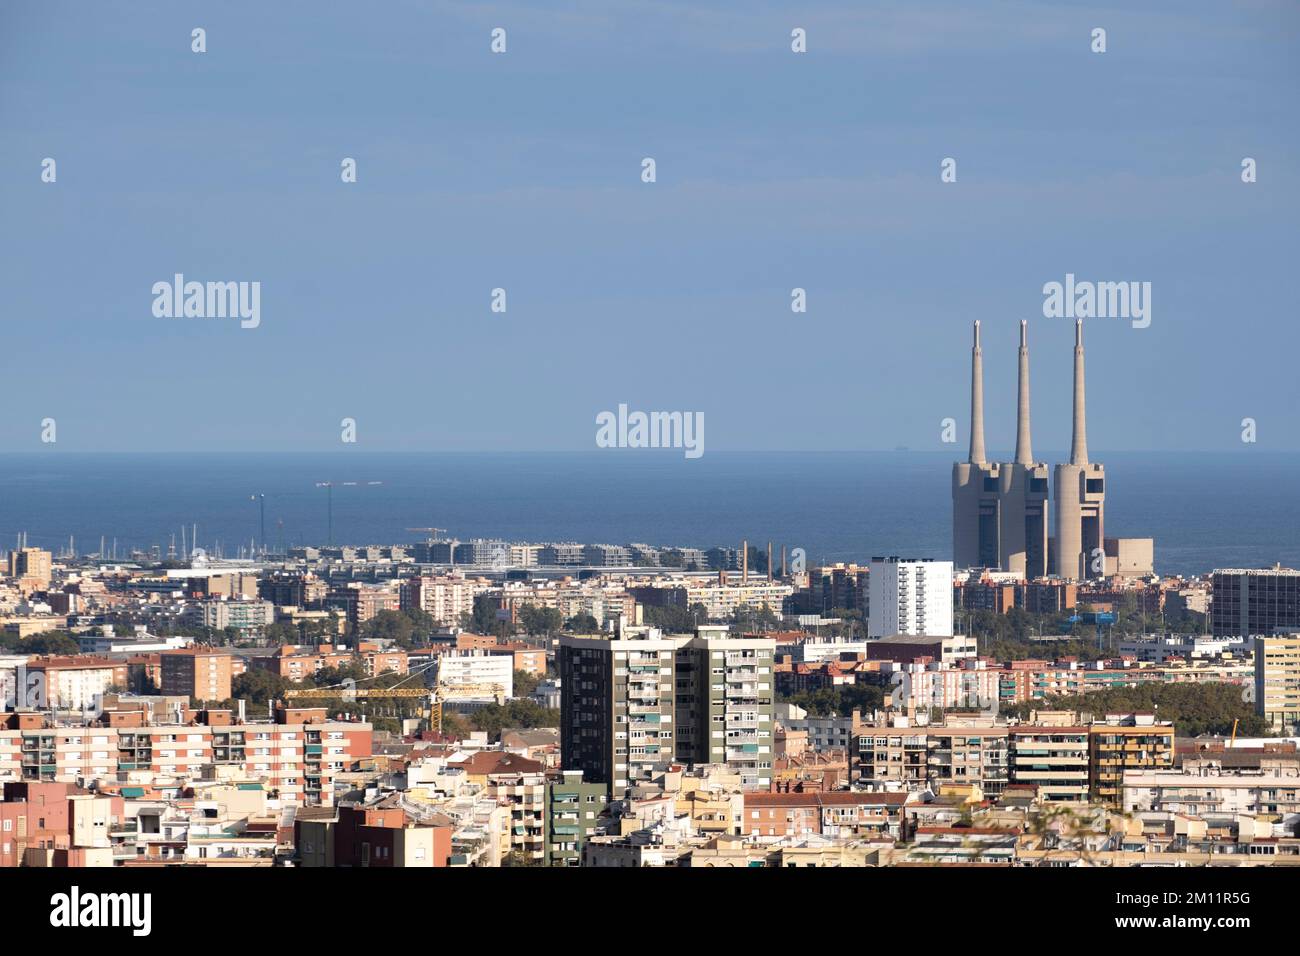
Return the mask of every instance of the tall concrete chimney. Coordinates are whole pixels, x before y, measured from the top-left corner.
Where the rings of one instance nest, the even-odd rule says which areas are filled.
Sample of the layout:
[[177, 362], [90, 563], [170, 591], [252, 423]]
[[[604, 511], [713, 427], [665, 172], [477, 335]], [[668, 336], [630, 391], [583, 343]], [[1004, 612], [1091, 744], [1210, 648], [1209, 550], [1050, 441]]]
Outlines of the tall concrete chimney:
[[971, 428], [968, 461], [973, 464], [986, 464], [983, 420], [982, 352], [980, 345], [980, 322], [976, 319], [974, 326], [971, 373]]
[[1029, 363], [1027, 340], [1027, 321], [1022, 320], [1020, 324], [1019, 370], [1017, 420], [1017, 437], [1015, 463], [1023, 465], [1032, 465], [1034, 461], [1032, 452], [1030, 418]]
[[1084, 353], [1082, 339], [1082, 320], [1076, 320], [1076, 338], [1074, 352], [1073, 428], [1073, 437], [1070, 464], [1081, 465], [1088, 463], [1085, 416]]
[[773, 552], [772, 547], [772, 542], [769, 540], [767, 544], [767, 580], [770, 582], [773, 578], [773, 573], [772, 556]]
[[741, 571], [742, 577], [742, 584], [747, 583], [748, 579], [748, 546], [747, 539], [742, 541]]

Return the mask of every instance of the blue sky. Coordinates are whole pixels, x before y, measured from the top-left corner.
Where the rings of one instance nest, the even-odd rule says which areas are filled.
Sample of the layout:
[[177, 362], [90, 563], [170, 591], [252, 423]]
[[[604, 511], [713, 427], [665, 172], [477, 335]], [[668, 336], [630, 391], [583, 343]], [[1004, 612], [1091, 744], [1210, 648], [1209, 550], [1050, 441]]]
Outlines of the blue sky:
[[[1258, 450], [1300, 451], [1295, 278], [1300, 7], [1293, 3], [710, 3], [170, 2], [0, 5], [0, 378], [0, 451], [40, 451], [40, 419], [56, 418], [59, 450], [337, 450], [341, 417], [356, 418], [360, 447], [371, 450], [593, 450], [596, 413], [618, 407], [704, 412], [708, 449], [940, 449], [940, 420], [956, 417], [965, 451], [969, 322], [984, 320], [988, 439], [992, 451], [1011, 447], [1017, 321], [1030, 319], [1036, 451], [1068, 448], [1071, 322], [1042, 317], [1042, 284], [1065, 278], [1152, 282], [1152, 326], [1098, 318], [1086, 326], [1091, 449], [1251, 451], [1240, 442], [1241, 418], [1258, 420]], [[191, 279], [261, 281], [262, 326], [153, 317], [151, 286], [179, 271]], [[808, 54], [790, 53], [790, 29], [808, 30]], [[341, 158], [357, 158], [359, 182], [340, 183]], [[489, 32], [507, 29], [508, 53], [489, 53]], [[939, 182], [942, 158], [957, 158], [958, 182]], [[493, 287], [507, 289], [508, 313], [488, 310]], [[1258, 160], [1258, 183], [1240, 183], [1244, 156]], [[58, 183], [40, 182], [42, 158], [58, 160]], [[808, 313], [789, 311], [794, 286], [807, 289]], [[191, 53], [190, 30], [206, 28], [208, 52]], [[1092, 28], [1107, 29], [1107, 53], [1089, 51]], [[656, 158], [658, 182], [639, 181], [644, 156]]]

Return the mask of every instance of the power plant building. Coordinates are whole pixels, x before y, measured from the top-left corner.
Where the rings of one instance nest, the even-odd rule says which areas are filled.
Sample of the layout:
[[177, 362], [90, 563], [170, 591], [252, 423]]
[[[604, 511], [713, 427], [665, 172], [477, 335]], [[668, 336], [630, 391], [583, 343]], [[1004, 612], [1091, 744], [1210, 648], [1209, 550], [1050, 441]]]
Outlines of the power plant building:
[[[1017, 438], [1013, 462], [990, 462], [986, 455], [983, 416], [983, 361], [979, 322], [975, 321], [972, 353], [970, 446], [967, 461], [953, 464], [952, 477], [954, 565], [959, 569], [984, 568], [1014, 573], [1030, 581], [1053, 575], [1074, 581], [1116, 575], [1140, 577], [1154, 573], [1154, 542], [1150, 539], [1105, 538], [1105, 466], [1089, 460], [1087, 445], [1082, 322], [1076, 321], [1073, 380], [1073, 431], [1069, 461], [1055, 466], [1050, 489], [1047, 463], [1036, 461], [1032, 451], [1027, 323], [1021, 321], [1018, 362]], [[1049, 497], [1055, 497], [1055, 536], [1049, 537]]]

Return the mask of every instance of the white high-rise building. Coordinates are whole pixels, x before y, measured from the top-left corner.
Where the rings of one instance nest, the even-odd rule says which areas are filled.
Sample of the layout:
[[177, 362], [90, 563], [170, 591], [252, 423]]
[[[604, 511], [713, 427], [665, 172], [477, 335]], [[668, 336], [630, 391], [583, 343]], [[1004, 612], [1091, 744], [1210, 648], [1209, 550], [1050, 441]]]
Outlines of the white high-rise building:
[[895, 557], [872, 557], [870, 564], [869, 588], [868, 638], [878, 638], [896, 635], [952, 636], [953, 561], [906, 560]]

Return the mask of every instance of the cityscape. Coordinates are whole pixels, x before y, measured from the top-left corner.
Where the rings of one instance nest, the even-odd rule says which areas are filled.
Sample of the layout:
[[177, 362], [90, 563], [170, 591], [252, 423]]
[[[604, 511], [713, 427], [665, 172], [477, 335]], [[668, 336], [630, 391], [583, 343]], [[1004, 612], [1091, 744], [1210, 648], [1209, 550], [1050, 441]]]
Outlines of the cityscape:
[[[1168, 932], [1288, 931], [1285, 869], [1300, 872], [1300, 441], [1291, 276], [1300, 198], [1300, 6], [1286, 0], [1108, 4], [1046, 0], [542, 0], [265, 3], [254, 0], [0, 4], [0, 290], [0, 780], [0, 870], [20, 934], [185, 941], [198, 929], [219, 945], [325, 942], [350, 949], [395, 935], [380, 920], [488, 929], [491, 943], [641, 935], [640, 881], [673, 880], [675, 913], [693, 922], [725, 884], [751, 910], [780, 894], [824, 912], [863, 889], [876, 947], [973, 945], [971, 915], [997, 945]], [[805, 920], [759, 913], [746, 928], [806, 945]], [[724, 916], [702, 938], [731, 941]]]
[[1300, 570], [1216, 568], [1191, 578], [1156, 573], [1154, 540], [1105, 537], [1105, 468], [1087, 457], [1082, 321], [1075, 330], [1071, 459], [1052, 470], [1032, 456], [1027, 331], [1021, 322], [1015, 462], [988, 462], [984, 436], [981, 324], [973, 326], [969, 459], [952, 466], [953, 561], [887, 556], [821, 566], [773, 541], [707, 548], [458, 538], [432, 526], [415, 543], [300, 546], [278, 553], [254, 537], [235, 560], [210, 556], [181, 528], [182, 554], [134, 552], [124, 560], [16, 545], [0, 588], [3, 820], [0, 865], [56, 867], [881, 867], [910, 865], [1266, 867], [1300, 865]]

